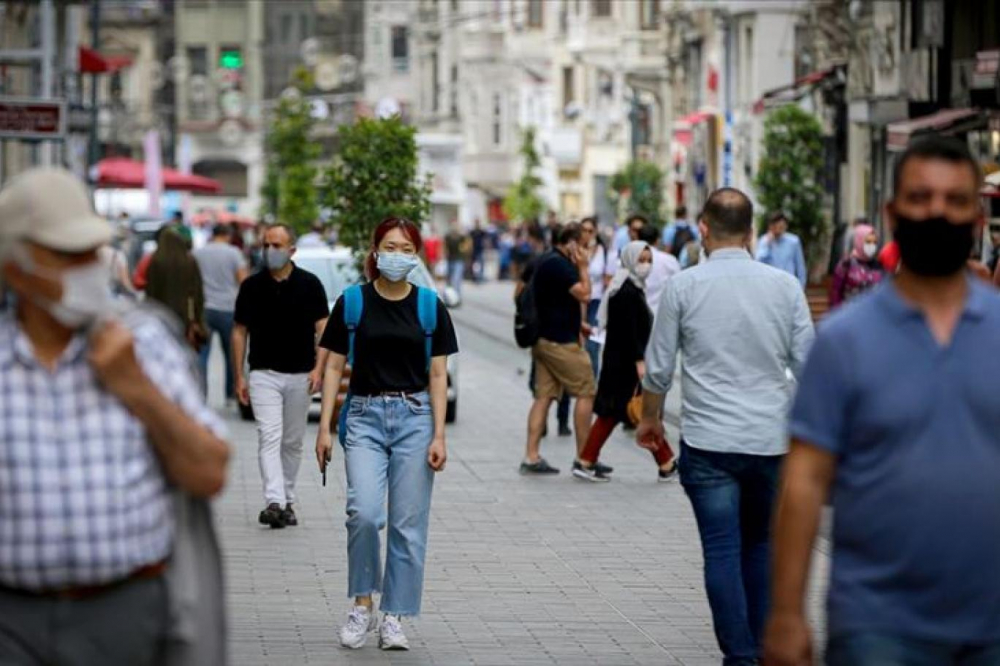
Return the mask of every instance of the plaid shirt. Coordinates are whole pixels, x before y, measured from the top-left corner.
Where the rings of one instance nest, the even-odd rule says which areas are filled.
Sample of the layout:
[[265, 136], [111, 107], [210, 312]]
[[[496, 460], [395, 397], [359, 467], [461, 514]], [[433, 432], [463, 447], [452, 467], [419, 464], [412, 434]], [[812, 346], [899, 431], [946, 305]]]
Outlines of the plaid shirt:
[[[72, 586], [98, 585], [123, 579], [138, 568], [164, 560], [171, 552], [174, 527], [168, 485], [144, 427], [116, 398], [99, 386], [87, 359], [85, 335], [75, 336], [52, 372], [41, 365], [10, 312], [0, 312], [0, 585], [18, 589], [42, 591]], [[140, 364], [157, 389], [187, 413], [222, 437], [225, 429], [216, 414], [206, 406], [183, 349], [159, 321], [148, 316], [131, 327]]]

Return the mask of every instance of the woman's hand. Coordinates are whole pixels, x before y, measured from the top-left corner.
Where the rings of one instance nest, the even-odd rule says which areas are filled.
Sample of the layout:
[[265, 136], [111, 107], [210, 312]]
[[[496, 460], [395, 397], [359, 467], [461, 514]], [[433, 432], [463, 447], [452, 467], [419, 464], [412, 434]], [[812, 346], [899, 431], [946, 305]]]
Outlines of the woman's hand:
[[332, 455], [332, 441], [330, 432], [325, 428], [321, 427], [318, 432], [315, 450], [320, 472], [323, 472]]
[[436, 472], [440, 472], [444, 470], [447, 459], [447, 453], [445, 439], [443, 434], [434, 438], [428, 451], [428, 463], [432, 470]]

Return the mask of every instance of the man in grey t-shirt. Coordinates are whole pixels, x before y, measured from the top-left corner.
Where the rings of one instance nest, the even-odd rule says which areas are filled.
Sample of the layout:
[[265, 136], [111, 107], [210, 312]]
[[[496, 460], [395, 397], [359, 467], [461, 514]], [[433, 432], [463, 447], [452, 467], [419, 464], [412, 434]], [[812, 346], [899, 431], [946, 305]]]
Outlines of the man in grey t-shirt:
[[244, 254], [230, 243], [232, 232], [230, 225], [220, 225], [215, 226], [210, 242], [193, 253], [202, 274], [205, 299], [205, 313], [210, 339], [202, 348], [201, 359], [203, 377], [207, 378], [207, 368], [211, 345], [211, 339], [215, 333], [219, 334], [226, 363], [226, 400], [235, 399], [231, 347], [231, 338], [234, 321], [235, 304], [240, 285], [248, 273]]

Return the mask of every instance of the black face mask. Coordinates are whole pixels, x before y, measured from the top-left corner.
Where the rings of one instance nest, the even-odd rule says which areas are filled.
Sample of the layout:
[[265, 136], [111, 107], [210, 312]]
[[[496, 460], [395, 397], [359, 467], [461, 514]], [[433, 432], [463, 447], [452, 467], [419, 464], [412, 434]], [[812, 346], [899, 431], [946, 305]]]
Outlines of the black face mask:
[[964, 268], [973, 248], [976, 225], [971, 223], [953, 224], [942, 216], [920, 220], [911, 219], [897, 213], [895, 217], [897, 224], [894, 237], [899, 247], [902, 263], [915, 274], [924, 276], [937, 277], [953, 275]]

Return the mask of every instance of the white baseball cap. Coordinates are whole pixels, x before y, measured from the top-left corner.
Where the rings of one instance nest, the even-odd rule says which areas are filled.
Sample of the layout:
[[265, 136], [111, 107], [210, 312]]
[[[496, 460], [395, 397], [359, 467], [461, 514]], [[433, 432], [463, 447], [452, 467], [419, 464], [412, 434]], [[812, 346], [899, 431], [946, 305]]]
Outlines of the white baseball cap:
[[110, 242], [113, 236], [113, 228], [107, 221], [95, 213], [84, 184], [67, 169], [49, 167], [41, 167], [28, 170], [12, 178], [0, 192], [0, 242], [26, 240], [56, 251], [75, 253], [96, 249]]

